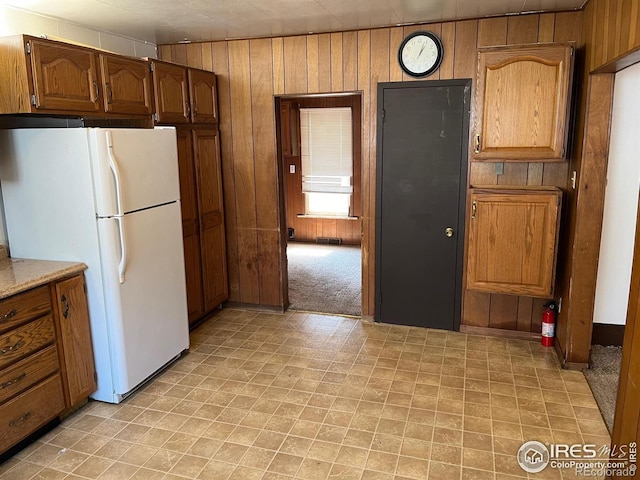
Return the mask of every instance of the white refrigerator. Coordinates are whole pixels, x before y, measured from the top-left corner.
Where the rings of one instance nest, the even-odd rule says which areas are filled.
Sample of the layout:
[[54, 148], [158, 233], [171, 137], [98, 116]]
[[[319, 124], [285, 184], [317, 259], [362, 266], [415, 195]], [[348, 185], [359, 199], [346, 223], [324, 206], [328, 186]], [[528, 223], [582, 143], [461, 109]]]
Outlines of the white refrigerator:
[[88, 267], [85, 274], [98, 387], [92, 398], [117, 404], [146, 380], [180, 355], [189, 345], [176, 138], [175, 128], [150, 129], [71, 128], [0, 130], [0, 177], [8, 245], [12, 257], [85, 262]]

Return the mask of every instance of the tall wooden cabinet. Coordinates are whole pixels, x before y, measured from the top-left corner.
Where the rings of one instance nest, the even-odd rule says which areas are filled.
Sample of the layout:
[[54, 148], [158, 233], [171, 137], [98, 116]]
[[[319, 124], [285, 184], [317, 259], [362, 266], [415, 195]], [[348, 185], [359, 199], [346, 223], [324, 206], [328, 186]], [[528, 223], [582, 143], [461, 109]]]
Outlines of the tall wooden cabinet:
[[479, 291], [550, 298], [553, 293], [562, 191], [554, 187], [519, 187], [515, 188], [474, 188], [469, 191], [470, 211], [467, 266], [467, 288]]
[[153, 61], [153, 74], [156, 104], [156, 123], [175, 125], [177, 130], [184, 249], [189, 321], [193, 323], [220, 306], [228, 297], [228, 285], [222, 184], [215, 73], [193, 69], [159, 61]]
[[571, 83], [574, 60], [574, 49], [571, 43], [556, 44], [542, 44], [484, 48], [479, 50], [476, 92], [476, 113], [474, 139], [474, 160], [503, 160], [522, 161], [540, 160], [551, 161], [560, 161], [565, 158], [569, 120]]

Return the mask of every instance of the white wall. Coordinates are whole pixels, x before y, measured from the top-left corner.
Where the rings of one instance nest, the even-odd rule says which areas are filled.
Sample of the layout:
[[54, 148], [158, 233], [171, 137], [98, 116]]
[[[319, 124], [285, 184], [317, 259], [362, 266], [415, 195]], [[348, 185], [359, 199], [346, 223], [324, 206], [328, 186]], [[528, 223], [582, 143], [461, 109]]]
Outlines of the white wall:
[[596, 290], [594, 313], [594, 323], [625, 325], [626, 319], [634, 245], [638, 199], [640, 184], [640, 160], [637, 153], [637, 143], [640, 136], [640, 96], [637, 89], [640, 84], [640, 64], [636, 64], [618, 73], [615, 77], [614, 98], [603, 224]]
[[46, 36], [52, 39], [68, 40], [77, 43], [110, 51], [115, 53], [132, 56], [157, 58], [156, 45], [150, 43], [105, 32], [94, 30], [83, 26], [49, 17], [39, 15], [0, 5], [0, 36], [5, 36], [17, 34], [28, 34], [36, 36]]

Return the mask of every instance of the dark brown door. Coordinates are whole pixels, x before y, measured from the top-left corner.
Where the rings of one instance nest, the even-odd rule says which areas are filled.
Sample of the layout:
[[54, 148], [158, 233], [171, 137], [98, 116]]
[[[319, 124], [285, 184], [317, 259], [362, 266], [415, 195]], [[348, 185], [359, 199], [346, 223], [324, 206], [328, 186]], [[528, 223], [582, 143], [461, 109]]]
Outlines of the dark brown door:
[[200, 237], [201, 247], [204, 306], [205, 311], [211, 311], [227, 299], [228, 293], [223, 205], [219, 136], [218, 130], [193, 130], [197, 181]]
[[459, 327], [460, 317], [464, 215], [468, 143], [470, 80], [453, 80], [378, 84], [378, 128], [376, 214], [376, 298], [375, 320], [382, 322], [453, 330]]

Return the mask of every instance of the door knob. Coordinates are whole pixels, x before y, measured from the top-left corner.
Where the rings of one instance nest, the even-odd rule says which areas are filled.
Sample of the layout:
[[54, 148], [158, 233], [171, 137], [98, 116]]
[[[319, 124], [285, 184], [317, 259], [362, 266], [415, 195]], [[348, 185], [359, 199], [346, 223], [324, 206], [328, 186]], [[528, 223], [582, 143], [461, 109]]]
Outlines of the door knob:
[[448, 237], [452, 237], [454, 233], [454, 232], [453, 228], [449, 227], [448, 226], [445, 230], [445, 235]]

